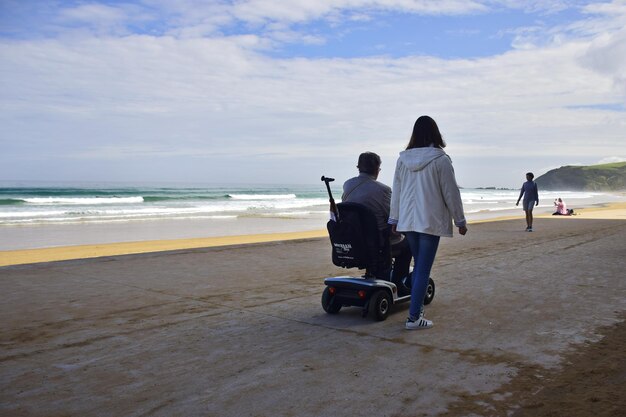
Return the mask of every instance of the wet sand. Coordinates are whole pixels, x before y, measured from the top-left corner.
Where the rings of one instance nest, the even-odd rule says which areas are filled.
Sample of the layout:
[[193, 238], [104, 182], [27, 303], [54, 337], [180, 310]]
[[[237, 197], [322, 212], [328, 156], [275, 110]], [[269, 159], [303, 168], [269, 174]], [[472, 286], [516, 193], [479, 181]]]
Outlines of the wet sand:
[[408, 305], [397, 305], [384, 323], [361, 317], [361, 309], [345, 308], [337, 315], [325, 315], [319, 303], [324, 277], [348, 273], [330, 264], [328, 239], [319, 238], [171, 251], [2, 267], [0, 273], [1, 308], [0, 415], [23, 416], [293, 416], [350, 415], [411, 416], [531, 415], [586, 416], [616, 416], [625, 409], [624, 326], [626, 307], [626, 221], [591, 218], [537, 218], [534, 233], [525, 233], [523, 219], [472, 224], [468, 236], [443, 239], [432, 275], [437, 285], [436, 297], [425, 313], [436, 325], [427, 331], [405, 331], [403, 325]]
[[93, 258], [107, 256], [124, 255], [188, 249], [247, 244], [310, 238], [325, 236], [327, 232], [323, 230], [259, 234], [186, 239], [156, 240], [96, 244], [4, 251], [0, 251], [0, 266], [16, 265], [77, 259]]
[[[311, 223], [300, 223], [305, 228], [294, 232], [288, 227], [299, 227], [282, 222], [271, 222], [277, 219], [266, 219], [267, 223], [250, 222], [250, 230], [270, 230], [280, 225], [278, 232], [237, 235], [228, 235], [214, 236], [215, 230], [200, 228], [202, 221], [194, 225], [201, 237], [178, 239], [141, 239], [137, 241], [130, 238], [138, 229], [129, 228], [129, 234], [121, 241], [114, 240], [121, 238], [118, 230], [108, 236], [100, 230], [97, 234], [92, 230], [82, 231], [95, 243], [74, 245], [30, 248], [22, 249], [0, 250], [0, 266], [67, 260], [174, 250], [266, 242], [321, 237], [328, 235], [324, 228], [311, 228]], [[626, 203], [612, 203], [578, 210], [577, 216], [565, 216], [560, 219], [607, 219], [626, 220]], [[162, 225], [153, 229], [149, 235], [145, 235], [147, 225], [141, 225], [143, 232], [138, 233], [139, 236], [166, 236], [173, 231], [172, 224], [166, 223], [170, 225], [164, 229]], [[507, 216], [493, 219], [477, 220], [469, 224], [517, 219], [518, 217]], [[89, 225], [81, 225], [70, 233], [74, 240], [80, 228], [88, 228]], [[545, 213], [536, 215], [537, 218], [550, 218], [554, 216]], [[37, 241], [36, 227], [31, 233], [33, 241]], [[106, 236], [102, 241], [98, 241], [98, 236]], [[100, 225], [98, 229], [106, 229], [106, 226]], [[323, 225], [324, 221], [317, 222]], [[58, 233], [65, 229], [61, 228]]]

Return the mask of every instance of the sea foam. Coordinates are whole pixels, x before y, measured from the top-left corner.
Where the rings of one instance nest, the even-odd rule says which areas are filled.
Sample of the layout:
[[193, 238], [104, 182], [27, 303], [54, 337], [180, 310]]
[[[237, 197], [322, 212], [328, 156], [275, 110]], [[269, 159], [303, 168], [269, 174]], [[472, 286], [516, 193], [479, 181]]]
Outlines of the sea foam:
[[44, 197], [24, 198], [23, 201], [30, 204], [43, 205], [89, 205], [112, 204], [130, 204], [143, 203], [143, 197], [139, 196], [133, 197], [59, 197]]

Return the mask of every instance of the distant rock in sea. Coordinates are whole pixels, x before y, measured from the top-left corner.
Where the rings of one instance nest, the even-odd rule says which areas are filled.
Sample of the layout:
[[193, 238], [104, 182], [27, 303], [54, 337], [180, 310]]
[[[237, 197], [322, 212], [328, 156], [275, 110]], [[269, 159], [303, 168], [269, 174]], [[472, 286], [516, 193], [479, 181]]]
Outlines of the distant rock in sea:
[[565, 166], [549, 171], [535, 179], [540, 189], [544, 190], [581, 191], [622, 191], [626, 190], [626, 162], [587, 166]]

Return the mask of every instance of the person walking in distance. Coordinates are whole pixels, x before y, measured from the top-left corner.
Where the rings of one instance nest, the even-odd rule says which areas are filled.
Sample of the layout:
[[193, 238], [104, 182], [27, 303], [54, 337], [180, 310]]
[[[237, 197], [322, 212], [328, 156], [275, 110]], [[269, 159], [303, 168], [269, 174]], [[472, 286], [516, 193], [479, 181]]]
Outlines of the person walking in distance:
[[527, 226], [526, 231], [528, 232], [532, 232], [533, 222], [533, 208], [539, 204], [538, 190], [537, 185], [533, 180], [535, 175], [531, 172], [527, 172], [526, 177], [527, 181], [522, 185], [521, 189], [520, 194], [516, 203], [517, 207], [523, 196], [523, 209], [525, 213]]

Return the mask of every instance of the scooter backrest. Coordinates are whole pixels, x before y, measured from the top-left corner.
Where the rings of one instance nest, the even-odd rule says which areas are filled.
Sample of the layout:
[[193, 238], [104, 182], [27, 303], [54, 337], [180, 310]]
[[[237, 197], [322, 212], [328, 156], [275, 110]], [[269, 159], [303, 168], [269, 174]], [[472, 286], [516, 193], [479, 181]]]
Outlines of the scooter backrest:
[[360, 204], [347, 202], [337, 204], [340, 221], [329, 220], [327, 226], [332, 246], [332, 256], [333, 264], [346, 268], [355, 268], [364, 269], [375, 268], [381, 261], [381, 235], [378, 229], [375, 215], [366, 207]]

